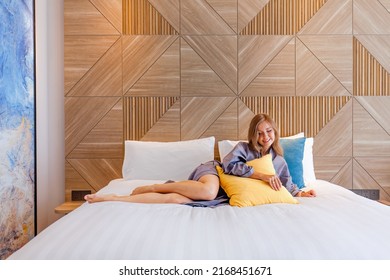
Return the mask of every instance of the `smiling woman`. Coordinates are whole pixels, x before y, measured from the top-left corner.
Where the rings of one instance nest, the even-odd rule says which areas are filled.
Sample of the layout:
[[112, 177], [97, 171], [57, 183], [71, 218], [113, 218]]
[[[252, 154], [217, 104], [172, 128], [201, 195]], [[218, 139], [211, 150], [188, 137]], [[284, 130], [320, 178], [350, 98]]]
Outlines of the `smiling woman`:
[[35, 72], [34, 49], [34, 0], [24, 0], [22, 1], [0, 1], [0, 116], [0, 214], [0, 259], [4, 259], [13, 252], [21, 247], [35, 235], [35, 119]]

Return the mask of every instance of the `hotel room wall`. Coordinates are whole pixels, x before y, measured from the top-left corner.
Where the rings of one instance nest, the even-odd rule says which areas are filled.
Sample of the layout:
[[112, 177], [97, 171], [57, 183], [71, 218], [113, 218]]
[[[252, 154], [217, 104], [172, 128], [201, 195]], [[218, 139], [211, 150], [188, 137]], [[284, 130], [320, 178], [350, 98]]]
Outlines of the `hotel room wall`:
[[64, 202], [65, 184], [65, 171], [63, 167], [65, 162], [64, 153], [64, 92], [63, 88], [64, 80], [63, 74], [64, 64], [63, 59], [64, 45], [63, 40], [64, 36], [63, 23], [63, 8], [64, 4], [63, 0], [35, 0], [36, 24], [36, 67], [37, 93], [36, 97], [37, 111], [36, 119], [37, 127], [37, 228], [38, 233], [45, 229], [46, 227], [58, 219], [60, 215], [54, 213], [54, 208]]
[[388, 52], [390, 45], [390, 3], [384, 0], [167, 0], [64, 0], [64, 55], [66, 200], [71, 200], [71, 190], [86, 189], [96, 192], [112, 179], [121, 177], [124, 140], [173, 141], [204, 137], [214, 135], [218, 139], [244, 139], [248, 123], [254, 114], [261, 112], [269, 113], [278, 123], [284, 136], [302, 132], [315, 139], [314, 158], [317, 178], [327, 180], [348, 188], [380, 190], [381, 199], [390, 199], [390, 135], [390, 115], [386, 109], [390, 104], [390, 58]]

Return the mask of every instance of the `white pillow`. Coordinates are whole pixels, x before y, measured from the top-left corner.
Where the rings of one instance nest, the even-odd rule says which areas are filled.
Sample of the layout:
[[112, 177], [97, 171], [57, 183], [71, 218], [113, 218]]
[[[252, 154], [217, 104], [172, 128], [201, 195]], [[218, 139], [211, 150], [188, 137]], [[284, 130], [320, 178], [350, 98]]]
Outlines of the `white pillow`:
[[173, 142], [131, 141], [132, 140], [125, 141], [125, 153], [122, 171], [123, 178], [127, 180], [139, 179], [152, 180], [187, 180], [192, 171], [200, 164], [214, 159], [214, 152], [215, 138], [213, 137], [199, 139]]
[[[304, 150], [304, 154], [302, 164], [303, 162], [303, 176], [305, 185], [307, 185], [311, 182], [315, 181], [316, 179], [314, 168], [313, 155], [312, 150], [314, 138], [306, 138]], [[218, 146], [221, 162], [225, 156], [241, 141], [247, 141], [245, 140], [222, 140], [218, 142]], [[287, 137], [282, 137], [286, 139], [291, 139], [304, 137], [304, 133], [300, 133]]]
[[304, 150], [303, 163], [303, 177], [305, 185], [306, 187], [310, 183], [316, 181], [316, 177], [314, 169], [313, 151], [313, 147], [314, 139], [312, 138], [306, 138]]

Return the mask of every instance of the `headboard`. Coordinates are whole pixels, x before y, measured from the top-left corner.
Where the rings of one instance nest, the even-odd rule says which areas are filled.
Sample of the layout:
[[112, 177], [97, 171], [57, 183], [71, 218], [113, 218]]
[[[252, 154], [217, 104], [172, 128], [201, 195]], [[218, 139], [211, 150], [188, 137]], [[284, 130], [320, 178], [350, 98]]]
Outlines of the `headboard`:
[[66, 200], [71, 200], [71, 190], [99, 190], [112, 179], [121, 177], [124, 140], [161, 141], [175, 141], [215, 136], [217, 140], [246, 138], [248, 124], [253, 115], [261, 112], [270, 114], [279, 124], [282, 136], [304, 132], [306, 137], [314, 137], [314, 153], [317, 178], [331, 181], [347, 188], [364, 189], [380, 189], [381, 199], [389, 199], [390, 189], [390, 116], [387, 109], [390, 104], [390, 61], [386, 55], [390, 42], [386, 26], [390, 26], [390, 13], [378, 2], [357, 1], [295, 0], [295, 5], [286, 7], [290, 1], [242, 1], [170, 0], [166, 1], [146, 0], [64, 0], [65, 30], [65, 68]]

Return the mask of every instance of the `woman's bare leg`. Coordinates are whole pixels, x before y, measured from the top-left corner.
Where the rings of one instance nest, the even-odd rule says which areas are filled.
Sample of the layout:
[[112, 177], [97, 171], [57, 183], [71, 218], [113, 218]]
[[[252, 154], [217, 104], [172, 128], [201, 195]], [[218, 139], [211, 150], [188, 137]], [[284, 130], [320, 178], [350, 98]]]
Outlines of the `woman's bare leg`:
[[141, 186], [134, 189], [131, 196], [148, 193], [158, 193], [162, 194], [169, 193], [176, 193], [191, 199], [194, 200], [213, 200], [217, 195], [219, 188], [219, 177], [215, 175], [210, 174], [202, 176], [198, 181], [191, 180], [160, 184], [156, 184], [147, 186]]
[[92, 203], [108, 201], [117, 201], [137, 203], [171, 203], [180, 204], [192, 202], [192, 200], [186, 197], [179, 194], [173, 193], [162, 194], [160, 193], [143, 193], [145, 194], [131, 195], [121, 195], [107, 194], [103, 195], [95, 194], [86, 195], [84, 198], [87, 202]]

